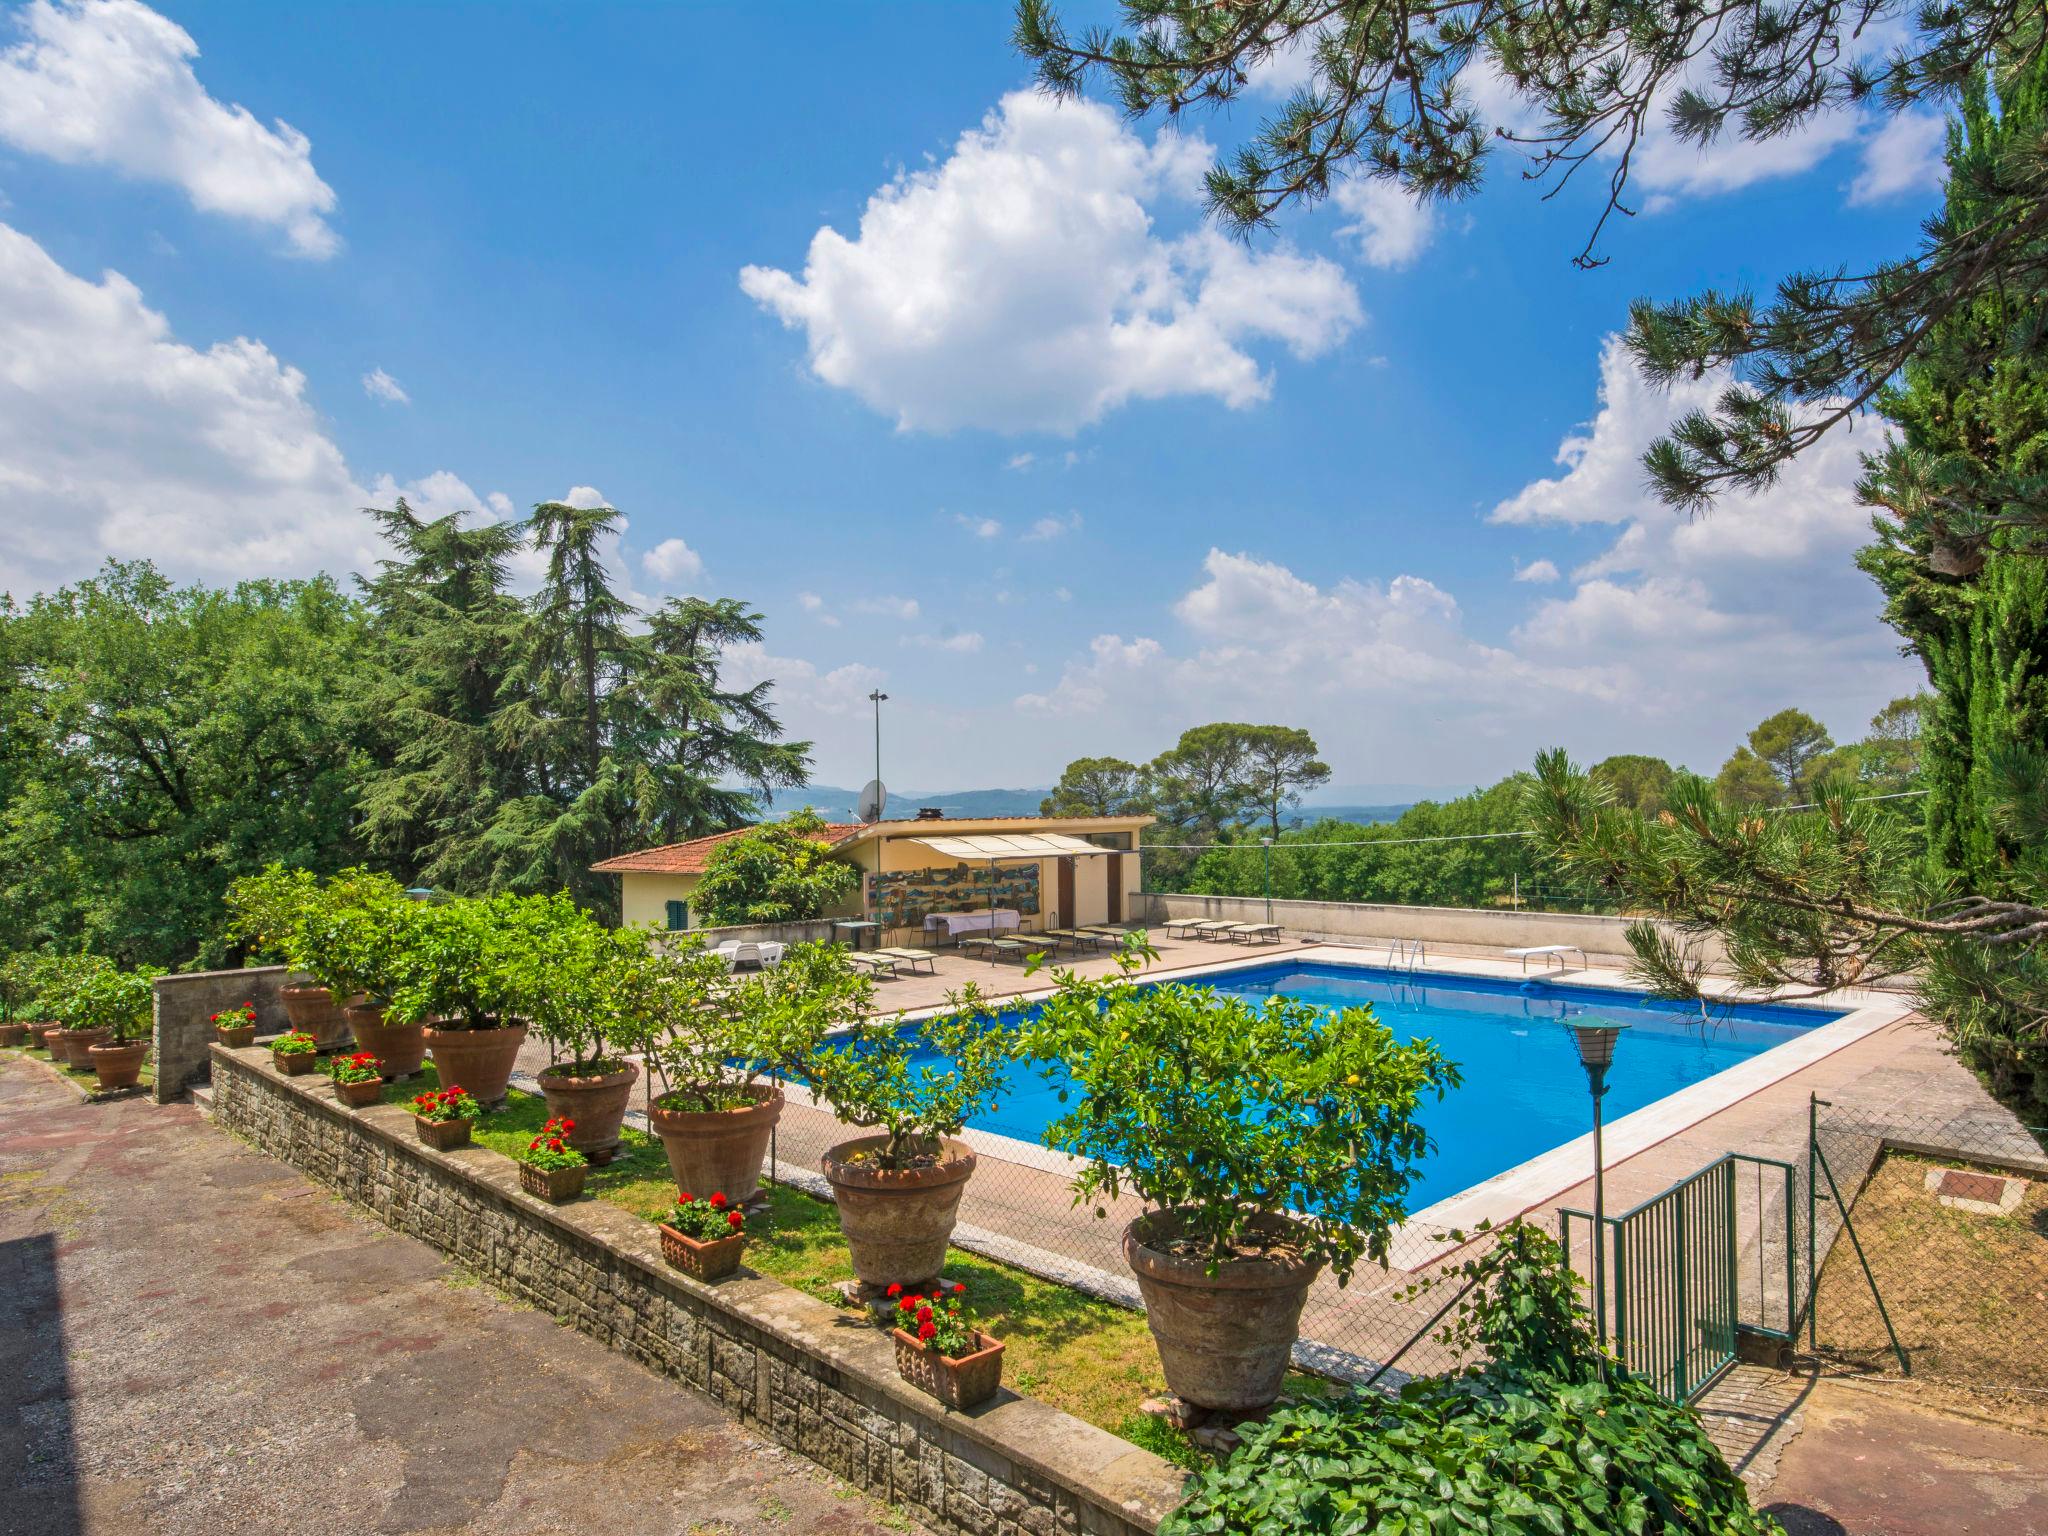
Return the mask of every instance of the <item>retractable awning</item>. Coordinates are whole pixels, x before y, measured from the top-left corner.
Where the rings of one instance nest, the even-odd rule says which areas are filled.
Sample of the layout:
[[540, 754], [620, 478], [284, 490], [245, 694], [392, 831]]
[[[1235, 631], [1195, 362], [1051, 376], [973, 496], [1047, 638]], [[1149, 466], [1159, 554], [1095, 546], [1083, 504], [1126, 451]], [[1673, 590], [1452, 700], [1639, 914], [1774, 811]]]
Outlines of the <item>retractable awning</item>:
[[919, 837], [910, 839], [944, 856], [965, 860], [982, 860], [1025, 857], [1037, 858], [1076, 855], [1097, 855], [1120, 851], [1102, 848], [1083, 839], [1064, 834], [1050, 833], [1017, 833]]

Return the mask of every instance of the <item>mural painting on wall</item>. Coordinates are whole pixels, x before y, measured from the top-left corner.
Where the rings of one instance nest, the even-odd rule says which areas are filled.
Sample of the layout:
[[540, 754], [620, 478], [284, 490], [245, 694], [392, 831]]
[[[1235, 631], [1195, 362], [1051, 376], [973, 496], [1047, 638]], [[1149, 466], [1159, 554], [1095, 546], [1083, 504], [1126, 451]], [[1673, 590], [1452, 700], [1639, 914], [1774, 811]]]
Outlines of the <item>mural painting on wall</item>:
[[[886, 872], [870, 877], [870, 900], [878, 921], [885, 927], [919, 927], [928, 913], [983, 909], [991, 903], [990, 871], [987, 866], [962, 866]], [[993, 905], [1029, 915], [1040, 912], [1040, 877], [1037, 863], [994, 870]]]

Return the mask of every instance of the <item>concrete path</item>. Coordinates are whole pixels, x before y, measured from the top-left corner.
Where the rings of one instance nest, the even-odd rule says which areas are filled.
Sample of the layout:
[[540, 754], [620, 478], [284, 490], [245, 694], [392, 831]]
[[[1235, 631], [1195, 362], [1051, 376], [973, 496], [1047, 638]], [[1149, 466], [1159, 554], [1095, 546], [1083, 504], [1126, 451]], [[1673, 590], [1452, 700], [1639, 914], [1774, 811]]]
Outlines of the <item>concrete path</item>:
[[10, 1536], [176, 1536], [601, 1532], [613, 1536], [761, 1536], [772, 1533], [872, 1536], [919, 1528], [739, 1426], [714, 1407], [532, 1311], [490, 1293], [422, 1244], [397, 1235], [207, 1125], [192, 1108], [133, 1101], [89, 1107], [38, 1063], [0, 1059], [0, 1533]]
[[1951, 1414], [1841, 1382], [1821, 1380], [1800, 1404], [1798, 1432], [1780, 1453], [1775, 1475], [1757, 1502], [1778, 1518], [1792, 1536], [2048, 1536], [2048, 1437]]

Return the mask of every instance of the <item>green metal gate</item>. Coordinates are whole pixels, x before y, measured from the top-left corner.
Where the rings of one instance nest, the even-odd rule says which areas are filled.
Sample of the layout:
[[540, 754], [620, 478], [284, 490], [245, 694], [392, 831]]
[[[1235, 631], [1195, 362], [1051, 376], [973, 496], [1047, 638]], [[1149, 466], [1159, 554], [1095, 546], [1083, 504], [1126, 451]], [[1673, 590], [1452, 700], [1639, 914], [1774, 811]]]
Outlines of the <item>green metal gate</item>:
[[[1681, 1403], [1697, 1395], [1735, 1360], [1738, 1328], [1788, 1339], [1796, 1306], [1793, 1168], [1789, 1163], [1731, 1153], [1649, 1200], [1606, 1219], [1608, 1333], [1618, 1359], [1668, 1397]], [[1739, 1204], [1739, 1175], [1747, 1165], [1758, 1172], [1754, 1209]], [[1560, 1210], [1560, 1231], [1568, 1252], [1572, 1251], [1573, 1221], [1593, 1223], [1587, 1211]], [[1776, 1304], [1783, 1299], [1783, 1326], [1776, 1326]], [[1754, 1289], [1744, 1283], [1749, 1272], [1757, 1279]]]

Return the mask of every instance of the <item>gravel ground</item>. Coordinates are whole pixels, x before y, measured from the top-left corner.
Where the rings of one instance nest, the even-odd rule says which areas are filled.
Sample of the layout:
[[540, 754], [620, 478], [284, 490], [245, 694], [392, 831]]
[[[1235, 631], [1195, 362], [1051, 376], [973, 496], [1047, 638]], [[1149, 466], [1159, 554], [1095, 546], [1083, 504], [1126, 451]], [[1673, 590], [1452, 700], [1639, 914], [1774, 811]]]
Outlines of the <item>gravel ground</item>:
[[773, 1532], [853, 1536], [921, 1528], [726, 1418], [720, 1410], [479, 1284], [424, 1245], [397, 1235], [210, 1126], [191, 1108], [130, 1101], [88, 1107], [38, 1063], [0, 1059], [0, 1444], [0, 1533], [42, 1536], [334, 1533], [605, 1533], [610, 1536], [749, 1536]]

